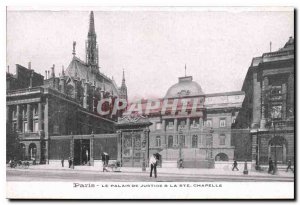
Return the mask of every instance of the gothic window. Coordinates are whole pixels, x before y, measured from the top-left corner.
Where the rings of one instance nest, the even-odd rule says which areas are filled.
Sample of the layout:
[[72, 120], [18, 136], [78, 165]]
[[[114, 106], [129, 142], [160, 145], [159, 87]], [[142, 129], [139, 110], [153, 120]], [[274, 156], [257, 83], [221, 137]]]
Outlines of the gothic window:
[[197, 135], [193, 135], [192, 138], [192, 148], [197, 148], [198, 146], [198, 136]]
[[156, 147], [160, 147], [161, 145], [161, 140], [160, 136], [156, 136]]

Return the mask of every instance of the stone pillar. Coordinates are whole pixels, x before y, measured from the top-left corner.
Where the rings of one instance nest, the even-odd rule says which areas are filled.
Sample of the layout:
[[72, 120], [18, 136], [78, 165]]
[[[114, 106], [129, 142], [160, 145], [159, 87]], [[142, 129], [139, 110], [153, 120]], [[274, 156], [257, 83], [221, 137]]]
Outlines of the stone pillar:
[[21, 120], [21, 115], [20, 111], [21, 113], [20, 106], [21, 105], [17, 105], [16, 115], [17, 119], [16, 123], [17, 125], [17, 130], [19, 133], [22, 129], [21, 128], [22, 125]]
[[46, 140], [45, 143], [45, 156], [46, 164], [49, 164], [49, 140]]
[[258, 163], [258, 153], [257, 153], [258, 151], [257, 146], [258, 148], [257, 139], [257, 134], [258, 133], [252, 135], [252, 148], [251, 152], [252, 156], [252, 162], [253, 162], [255, 161], [257, 165]]
[[288, 113], [288, 116], [294, 116], [294, 73], [290, 73], [288, 80], [288, 111], [287, 109]]
[[122, 133], [119, 129], [117, 132], [117, 160], [121, 162], [122, 165], [122, 152], [121, 154], [122, 149], [121, 144], [122, 146]]
[[190, 130], [190, 118], [187, 118], [187, 129]]
[[174, 121], [174, 132], [177, 132], [177, 118], [175, 118]]
[[27, 130], [28, 132], [32, 132], [32, 115], [31, 108], [31, 104], [27, 104]]
[[287, 105], [286, 107], [287, 103], [287, 87], [285, 83], [283, 84], [282, 85], [282, 119], [286, 119], [287, 109]]
[[162, 135], [162, 140], [161, 138], [162, 143], [162, 147], [164, 147], [165, 146], [167, 142], [166, 141], [166, 123], [164, 118], [162, 121], [162, 132], [163, 130]]
[[[74, 138], [75, 137], [71, 136], [70, 145], [70, 155], [71, 159], [73, 162], [71, 168], [74, 169]], [[72, 136], [72, 133], [71, 134]]]
[[49, 118], [48, 120], [49, 115], [48, 117], [49, 111], [49, 98], [46, 98], [46, 102], [44, 108], [44, 127], [45, 139], [48, 139], [49, 137]]
[[10, 117], [11, 116], [10, 111], [10, 107], [8, 106], [6, 106], [6, 122], [9, 123], [11, 122]]
[[265, 100], [266, 94], [266, 90], [267, 92], [269, 82], [268, 81], [268, 77], [264, 77], [262, 84], [262, 95], [261, 100], [262, 104], [261, 111], [261, 115], [260, 128], [264, 129], [265, 127], [266, 122], [265, 115], [265, 108], [266, 98]]
[[94, 134], [92, 133], [90, 141], [90, 165], [93, 166], [94, 166]]
[[38, 130], [41, 131], [42, 131], [42, 121], [43, 123], [42, 114], [42, 104], [40, 101], [38, 104]]
[[166, 124], [164, 118], [162, 121], [162, 130], [165, 131], [166, 131]]

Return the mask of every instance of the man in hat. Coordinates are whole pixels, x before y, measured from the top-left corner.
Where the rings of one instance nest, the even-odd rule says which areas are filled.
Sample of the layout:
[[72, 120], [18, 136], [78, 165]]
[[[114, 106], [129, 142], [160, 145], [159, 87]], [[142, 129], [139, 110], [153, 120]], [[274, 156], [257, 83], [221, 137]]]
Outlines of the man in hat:
[[156, 165], [157, 167], [157, 162], [155, 154], [153, 154], [150, 158], [149, 164], [150, 168], [151, 166], [150, 177], [152, 177], [152, 172], [154, 169], [154, 175], [156, 179], [157, 177], [157, 172]]

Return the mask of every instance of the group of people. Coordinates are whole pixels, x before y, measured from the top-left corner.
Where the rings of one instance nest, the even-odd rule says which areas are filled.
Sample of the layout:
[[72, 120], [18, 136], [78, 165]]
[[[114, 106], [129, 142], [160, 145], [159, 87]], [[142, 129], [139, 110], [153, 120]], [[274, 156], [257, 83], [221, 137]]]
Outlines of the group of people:
[[[273, 173], [275, 172], [275, 168], [274, 163], [271, 157], [270, 156], [269, 161], [268, 173]], [[288, 172], [290, 169], [293, 173], [294, 171], [292, 167], [292, 163], [291, 160], [288, 160], [287, 165], [286, 173], [287, 172]], [[236, 170], [239, 171], [238, 166], [238, 164], [236, 160], [234, 160], [232, 171]]]

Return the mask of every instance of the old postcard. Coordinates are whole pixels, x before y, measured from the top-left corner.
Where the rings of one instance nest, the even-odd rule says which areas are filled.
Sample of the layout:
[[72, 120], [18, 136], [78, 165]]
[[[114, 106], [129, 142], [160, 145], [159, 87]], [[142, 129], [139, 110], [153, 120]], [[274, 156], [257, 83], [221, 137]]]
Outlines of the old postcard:
[[70, 8], [64, 7], [50, 8], [7, 7], [6, 130], [6, 178], [7, 198], [12, 199], [208, 199], [294, 199], [295, 131], [295, 60], [294, 9], [289, 7], [232, 7], [150, 7]]

